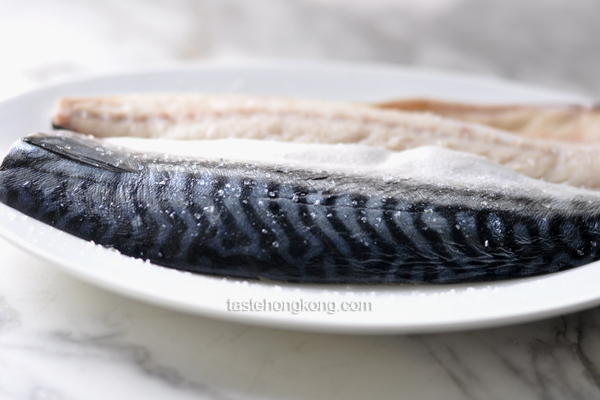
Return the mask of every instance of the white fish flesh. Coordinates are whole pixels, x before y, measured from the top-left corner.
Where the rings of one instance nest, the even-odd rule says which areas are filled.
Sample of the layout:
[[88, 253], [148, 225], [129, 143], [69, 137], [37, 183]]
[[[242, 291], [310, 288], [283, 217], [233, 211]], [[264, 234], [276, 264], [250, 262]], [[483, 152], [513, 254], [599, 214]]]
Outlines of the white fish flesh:
[[61, 99], [53, 119], [54, 126], [102, 137], [115, 136], [131, 136], [149, 138], [182, 139], [214, 139], [231, 138], [264, 139], [311, 143], [356, 143], [393, 150], [404, 150], [426, 145], [434, 145], [480, 155], [525, 175], [555, 183], [566, 183], [573, 186], [600, 189], [600, 144], [576, 145], [524, 137], [476, 124], [467, 123], [428, 114], [379, 109], [365, 105], [263, 97], [235, 96], [156, 95], [152, 96], [122, 96]]

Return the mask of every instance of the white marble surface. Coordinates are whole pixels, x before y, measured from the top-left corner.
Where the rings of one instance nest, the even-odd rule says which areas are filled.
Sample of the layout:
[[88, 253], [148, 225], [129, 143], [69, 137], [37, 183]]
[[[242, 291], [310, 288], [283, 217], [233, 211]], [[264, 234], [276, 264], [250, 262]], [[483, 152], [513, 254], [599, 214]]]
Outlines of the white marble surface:
[[[290, 332], [227, 323], [149, 306], [87, 285], [34, 258], [0, 240], [0, 400], [139, 399], [361, 399], [368, 398], [397, 399], [600, 399], [600, 309], [518, 326], [448, 334], [396, 336], [347, 336]], [[126, 67], [219, 59], [231, 60], [262, 57], [381, 61], [506, 77], [595, 96], [600, 92], [600, 48], [598, 44], [600, 3], [593, 0], [503, 0], [352, 1], [332, 0], [203, 0], [148, 1], [0, 0], [0, 99], [41, 84]]]

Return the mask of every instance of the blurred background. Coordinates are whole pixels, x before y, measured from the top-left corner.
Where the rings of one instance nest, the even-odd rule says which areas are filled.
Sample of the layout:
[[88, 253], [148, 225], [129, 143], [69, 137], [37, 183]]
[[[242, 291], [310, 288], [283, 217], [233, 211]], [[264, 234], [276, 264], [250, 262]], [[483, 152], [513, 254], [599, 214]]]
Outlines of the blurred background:
[[600, 0], [219, 0], [0, 0], [0, 100], [42, 83], [57, 81], [80, 75], [130, 67], [210, 60], [241, 61], [268, 58], [381, 62], [432, 69], [440, 69], [517, 80], [600, 98], [600, 22]]

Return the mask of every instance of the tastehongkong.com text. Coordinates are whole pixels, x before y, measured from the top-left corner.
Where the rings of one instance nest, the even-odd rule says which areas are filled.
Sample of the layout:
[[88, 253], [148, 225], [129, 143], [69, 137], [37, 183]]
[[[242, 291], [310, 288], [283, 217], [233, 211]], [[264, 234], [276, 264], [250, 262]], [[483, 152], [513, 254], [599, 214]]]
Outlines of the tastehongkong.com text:
[[265, 299], [253, 299], [237, 300], [227, 299], [227, 310], [231, 312], [281, 312], [294, 314], [307, 313], [322, 313], [333, 314], [343, 312], [372, 312], [371, 302], [367, 301], [309, 301], [302, 299], [290, 301], [273, 301]]

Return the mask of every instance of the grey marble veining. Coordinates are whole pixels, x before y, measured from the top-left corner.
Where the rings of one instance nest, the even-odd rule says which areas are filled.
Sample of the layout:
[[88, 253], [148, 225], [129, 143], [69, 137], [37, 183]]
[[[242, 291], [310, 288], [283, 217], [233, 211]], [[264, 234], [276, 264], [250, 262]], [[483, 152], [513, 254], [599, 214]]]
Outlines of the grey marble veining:
[[[150, 306], [93, 287], [64, 274], [0, 239], [0, 400], [211, 399], [513, 399], [600, 399], [600, 308], [528, 324], [475, 331], [427, 335], [353, 336], [300, 333], [232, 324]], [[153, 0], [81, 0], [0, 0], [0, 47], [3, 57], [0, 67], [0, 99], [45, 83], [119, 68], [207, 60], [244, 60], [255, 57], [375, 61], [503, 77], [596, 96], [600, 95], [600, 48], [598, 44], [600, 3], [594, 0], [428, 0], [424, 1], [396, 0]]]
[[[506, 398], [511, 391], [516, 398], [563, 399], [587, 399], [600, 397], [600, 376], [597, 367], [600, 355], [600, 349], [597, 337], [599, 327], [597, 319], [600, 315], [599, 310], [595, 310], [536, 323], [496, 329], [454, 334], [426, 336], [420, 338], [423, 344], [442, 367], [455, 384], [467, 398]], [[487, 373], [489, 365], [494, 365], [494, 375]]]

